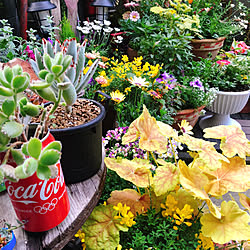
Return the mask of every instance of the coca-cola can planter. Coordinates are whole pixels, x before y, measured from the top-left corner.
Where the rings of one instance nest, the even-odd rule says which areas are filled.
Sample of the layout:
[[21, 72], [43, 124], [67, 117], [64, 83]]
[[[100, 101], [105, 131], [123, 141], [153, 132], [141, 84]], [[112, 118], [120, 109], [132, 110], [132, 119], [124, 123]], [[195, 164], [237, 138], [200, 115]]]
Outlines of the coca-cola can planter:
[[[49, 180], [42, 180], [37, 177], [36, 173], [25, 179], [21, 179], [17, 182], [12, 182], [6, 179], [5, 181], [5, 185], [18, 219], [21, 221], [27, 221], [24, 225], [24, 230], [31, 232], [40, 232], [49, 230], [60, 224], [67, 216], [70, 210], [70, 206], [66, 188], [63, 175], [61, 168], [60, 163], [57, 163], [58, 171], [57, 177]], [[49, 132], [42, 142], [42, 148], [46, 147], [51, 142], [55, 140]]]

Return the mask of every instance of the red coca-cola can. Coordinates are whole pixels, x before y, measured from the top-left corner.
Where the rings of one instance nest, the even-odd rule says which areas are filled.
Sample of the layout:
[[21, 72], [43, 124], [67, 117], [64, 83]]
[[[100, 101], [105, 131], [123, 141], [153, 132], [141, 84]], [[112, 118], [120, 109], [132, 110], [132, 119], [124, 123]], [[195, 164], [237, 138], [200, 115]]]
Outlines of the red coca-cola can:
[[[70, 206], [66, 188], [63, 175], [61, 168], [60, 163], [57, 163], [58, 171], [57, 177], [49, 180], [42, 180], [37, 177], [36, 173], [29, 177], [24, 179], [20, 179], [17, 183], [5, 179], [5, 185], [18, 219], [21, 221], [25, 220], [24, 229], [31, 232], [39, 232], [46, 231], [60, 224], [67, 216], [70, 210]], [[56, 139], [52, 136], [49, 132], [42, 142], [42, 146], [43, 148]]]

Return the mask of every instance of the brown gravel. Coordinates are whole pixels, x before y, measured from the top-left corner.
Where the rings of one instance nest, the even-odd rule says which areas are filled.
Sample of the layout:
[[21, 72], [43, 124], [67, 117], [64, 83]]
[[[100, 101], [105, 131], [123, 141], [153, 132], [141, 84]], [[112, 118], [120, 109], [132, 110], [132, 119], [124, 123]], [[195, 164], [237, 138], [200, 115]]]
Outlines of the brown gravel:
[[[82, 99], [78, 99], [72, 107], [72, 111], [71, 113], [67, 113], [64, 106], [60, 105], [58, 107], [54, 113], [52, 119], [50, 119], [50, 123], [49, 128], [52, 129], [60, 129], [78, 126], [79, 125], [84, 124], [96, 118], [100, 114], [101, 110], [101, 109], [92, 102], [90, 100]], [[39, 117], [32, 119], [32, 122], [38, 122], [40, 121]], [[48, 105], [48, 109], [49, 111], [52, 106], [53, 105]]]

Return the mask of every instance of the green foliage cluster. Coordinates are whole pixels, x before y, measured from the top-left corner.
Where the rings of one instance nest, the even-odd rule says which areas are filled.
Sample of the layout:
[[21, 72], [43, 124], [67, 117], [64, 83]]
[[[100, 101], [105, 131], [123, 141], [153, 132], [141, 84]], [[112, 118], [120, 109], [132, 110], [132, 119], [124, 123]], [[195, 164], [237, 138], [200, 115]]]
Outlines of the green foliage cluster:
[[183, 224], [178, 228], [178, 232], [173, 229], [174, 223], [172, 218], [162, 217], [161, 212], [156, 213], [155, 209], [151, 208], [147, 212], [146, 214], [137, 215], [135, 219], [136, 223], [133, 227], [130, 227], [128, 232], [120, 232], [120, 244], [124, 249], [149, 250], [147, 249], [164, 250], [162, 249], [175, 250], [181, 249], [190, 250], [194, 250], [199, 244], [198, 239], [195, 235], [200, 231], [201, 225], [198, 217], [196, 222], [189, 227], [187, 225]]
[[60, 32], [59, 30], [60, 41], [62, 42], [67, 39], [75, 38], [78, 39], [75, 34], [69, 20], [66, 16], [65, 13], [60, 23]]

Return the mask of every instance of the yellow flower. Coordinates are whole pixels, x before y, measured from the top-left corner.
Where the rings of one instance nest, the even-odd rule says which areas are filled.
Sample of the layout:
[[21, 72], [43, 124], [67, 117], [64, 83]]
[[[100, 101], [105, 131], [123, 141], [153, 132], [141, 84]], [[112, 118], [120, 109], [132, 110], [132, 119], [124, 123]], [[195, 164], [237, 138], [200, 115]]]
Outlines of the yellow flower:
[[126, 87], [124, 91], [126, 95], [127, 94], [129, 93], [127, 92], [131, 92], [131, 87], [127, 87], [127, 89]]
[[120, 245], [118, 245], [116, 250], [122, 250], [122, 245], [118, 244]]
[[90, 66], [93, 64], [92, 60], [89, 60], [88, 63], [89, 67]]
[[174, 219], [176, 219], [175, 223], [178, 225], [181, 225], [183, 223], [187, 225], [187, 226], [191, 226], [193, 224], [190, 222], [184, 220], [189, 219], [193, 218], [192, 217], [192, 214], [194, 210], [195, 209], [191, 209], [190, 205], [186, 204], [185, 205], [184, 207], [181, 211], [178, 207], [176, 210], [176, 212], [173, 216]]
[[112, 100], [118, 103], [122, 102], [125, 98], [125, 95], [118, 90], [114, 91], [116, 92], [111, 92], [110, 95]]
[[129, 209], [130, 211], [130, 207], [125, 204], [123, 207], [122, 203], [118, 203], [117, 206], [113, 206], [113, 209], [117, 211], [118, 211], [118, 215], [114, 216], [114, 219], [121, 219], [120, 222], [121, 225], [125, 224], [129, 227], [133, 227], [132, 226], [137, 223], [133, 220], [134, 218], [134, 216], [132, 212], [128, 211]]
[[241, 76], [244, 80], [248, 79], [247, 75], [241, 75]]
[[202, 235], [202, 233], [199, 234], [199, 239], [201, 240], [197, 241], [201, 244], [195, 249], [197, 250], [202, 249], [200, 248], [207, 250], [207, 249], [214, 250], [214, 246], [213, 242], [210, 237], [206, 237]]
[[125, 63], [129, 61], [128, 56], [126, 55], [122, 55], [122, 61], [126, 62]]
[[85, 242], [85, 234], [80, 228], [75, 235], [75, 237], [77, 237], [82, 241], [80, 242]]
[[86, 67], [83, 71], [83, 72], [85, 76], [88, 71], [90, 67]]
[[178, 126], [179, 126], [181, 131], [185, 134], [185, 133], [188, 134], [193, 134], [193, 132], [191, 130], [194, 128], [189, 124], [190, 123], [185, 120], [182, 120], [180, 125], [179, 123]]
[[175, 211], [177, 208], [177, 206], [176, 206], [178, 203], [172, 195], [168, 195], [165, 204], [161, 204], [161, 208], [166, 209], [162, 211], [162, 215], [163, 217], [172, 216], [172, 215]]

